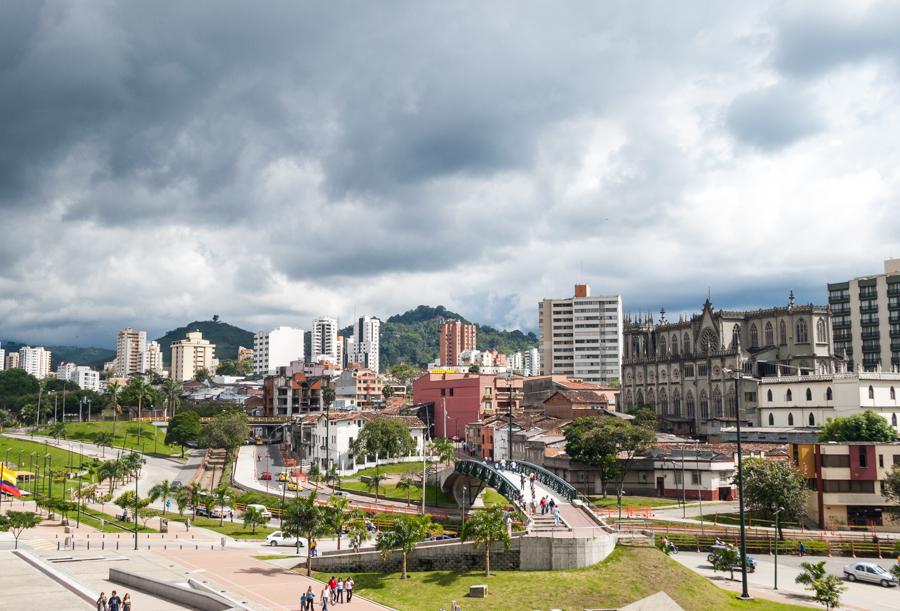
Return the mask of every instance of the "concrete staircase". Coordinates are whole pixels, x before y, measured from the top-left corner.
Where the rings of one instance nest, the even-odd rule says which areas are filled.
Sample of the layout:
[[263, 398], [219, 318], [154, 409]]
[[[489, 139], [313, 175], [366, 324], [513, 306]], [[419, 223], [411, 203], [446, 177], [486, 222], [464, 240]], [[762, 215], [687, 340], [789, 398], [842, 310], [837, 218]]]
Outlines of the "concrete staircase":
[[538, 511], [535, 515], [531, 516], [532, 523], [529, 530], [533, 533], [544, 533], [556, 531], [565, 531], [569, 529], [561, 519], [559, 526], [554, 525], [552, 514], [548, 513], [542, 515]]

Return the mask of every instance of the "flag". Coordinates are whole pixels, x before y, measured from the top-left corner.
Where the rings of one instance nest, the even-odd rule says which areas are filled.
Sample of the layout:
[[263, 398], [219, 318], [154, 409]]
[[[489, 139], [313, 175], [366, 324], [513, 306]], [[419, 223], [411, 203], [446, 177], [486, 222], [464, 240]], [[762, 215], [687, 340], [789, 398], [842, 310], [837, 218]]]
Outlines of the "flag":
[[0, 493], [5, 493], [12, 496], [19, 497], [21, 493], [16, 484], [16, 473], [13, 471], [7, 468], [0, 462]]

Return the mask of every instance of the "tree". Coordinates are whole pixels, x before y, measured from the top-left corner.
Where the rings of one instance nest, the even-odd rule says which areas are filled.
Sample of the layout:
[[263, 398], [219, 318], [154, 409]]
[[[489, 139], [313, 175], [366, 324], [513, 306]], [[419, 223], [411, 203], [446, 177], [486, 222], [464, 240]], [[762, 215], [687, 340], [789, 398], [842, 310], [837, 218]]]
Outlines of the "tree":
[[330, 497], [325, 513], [326, 520], [332, 532], [336, 535], [337, 541], [337, 549], [341, 550], [341, 540], [342, 534], [350, 518], [350, 512], [348, 509], [349, 499], [337, 497]]
[[324, 508], [316, 504], [316, 492], [314, 491], [306, 497], [299, 496], [292, 499], [287, 507], [283, 516], [282, 530], [297, 539], [297, 553], [299, 554], [300, 537], [307, 538], [307, 576], [311, 576], [311, 543], [313, 539], [328, 532], [328, 525], [326, 521]]
[[490, 559], [491, 547], [498, 542], [502, 542], [507, 549], [511, 545], [511, 540], [508, 534], [505, 522], [506, 515], [501, 504], [492, 504], [482, 511], [476, 512], [474, 516], [466, 522], [461, 534], [461, 540], [466, 541], [471, 540], [484, 547], [485, 555], [485, 576], [490, 577]]
[[189, 488], [181, 487], [176, 490], [174, 497], [179, 514], [183, 516], [184, 511], [189, 504], [191, 498]]
[[402, 561], [402, 568], [401, 579], [407, 579], [407, 562], [408, 556], [418, 543], [424, 540], [434, 527], [429, 515], [423, 516], [400, 516], [393, 523], [389, 529], [379, 532], [375, 548], [380, 551], [382, 558], [386, 559], [390, 551], [400, 550]]
[[245, 528], [249, 527], [255, 535], [256, 532], [256, 527], [267, 524], [267, 520], [264, 516], [261, 509], [257, 507], [247, 507], [244, 512], [244, 524]]
[[347, 523], [347, 534], [352, 539], [356, 539], [361, 543], [369, 539], [370, 535], [369, 531], [366, 525], [366, 519], [365, 512], [361, 509], [354, 509], [350, 511]]
[[33, 512], [8, 511], [6, 515], [0, 515], [0, 531], [8, 531], [13, 534], [15, 542], [14, 548], [17, 549], [19, 536], [26, 530], [35, 527], [41, 523], [41, 518]]
[[438, 456], [439, 463], [449, 465], [456, 460], [456, 447], [450, 439], [444, 438], [436, 438], [431, 443], [431, 449]]
[[320, 482], [322, 476], [321, 471], [317, 463], [313, 462], [311, 464], [307, 474], [308, 480], [313, 482], [314, 486], [317, 491], [319, 480]]
[[402, 474], [396, 486], [399, 490], [406, 490], [406, 496], [407, 506], [410, 506], [411, 493], [413, 489], [418, 488], [418, 481], [411, 473], [407, 472], [407, 473]]
[[200, 368], [195, 372], [194, 376], [194, 380], [198, 382], [205, 382], [209, 380], [211, 376], [208, 370], [204, 368]]
[[224, 520], [224, 510], [226, 506], [230, 508], [235, 504], [229, 487], [226, 482], [220, 482], [219, 486], [213, 490], [211, 498], [220, 511], [220, 527], [223, 526]]
[[734, 546], [728, 546], [724, 548], [716, 550], [713, 556], [713, 565], [714, 571], [730, 571], [730, 578], [734, 581], [734, 568], [741, 564], [741, 557], [739, 552]]
[[104, 431], [97, 434], [94, 440], [96, 445], [102, 448], [102, 457], [106, 458], [105, 457], [105, 450], [107, 447], [112, 448], [115, 442], [115, 438], [112, 432]]
[[[750, 509], [771, 516], [779, 507], [783, 508], [782, 521], [786, 515], [800, 521], [805, 515], [807, 493], [806, 480], [800, 471], [791, 463], [770, 461], [760, 458], [748, 458], [743, 461], [743, 488], [745, 501]], [[783, 532], [778, 533], [783, 539]]]
[[601, 425], [600, 434], [609, 434], [614, 440], [616, 445], [617, 477], [616, 487], [619, 518], [621, 522], [622, 498], [624, 490], [624, 481], [637, 455], [642, 453], [649, 449], [656, 439], [655, 432], [640, 426], [636, 426], [613, 417], [605, 417]]
[[888, 502], [885, 509], [895, 516], [900, 516], [900, 465], [894, 465], [882, 481], [882, 494]]
[[388, 374], [406, 387], [408, 387], [411, 381], [419, 376], [422, 372], [418, 367], [404, 363], [399, 363], [388, 368]]
[[382, 395], [385, 402], [393, 396], [394, 392], [393, 387], [388, 384], [385, 384], [382, 389]]
[[172, 486], [169, 480], [164, 480], [151, 487], [148, 493], [150, 499], [154, 501], [160, 498], [162, 499], [163, 509], [163, 515], [166, 515], [166, 502], [175, 490]]
[[607, 427], [603, 424], [610, 419], [602, 417], [580, 417], [563, 430], [566, 438], [566, 453], [574, 460], [593, 467], [600, 480], [602, 497], [606, 497], [608, 483], [613, 479], [618, 472], [618, 465], [616, 460], [617, 444], [616, 438], [608, 433]]
[[655, 431], [657, 430], [658, 422], [657, 414], [653, 408], [648, 406], [640, 406], [628, 411], [629, 414], [635, 416], [634, 424]]
[[249, 359], [237, 360], [226, 359], [221, 362], [216, 370], [217, 375], [234, 376], [245, 376], [252, 373], [252, 360]]
[[203, 494], [202, 486], [197, 482], [191, 482], [189, 489], [190, 503], [192, 508], [192, 512], [196, 515], [196, 511], [198, 506], [200, 505]]
[[170, 378], [169, 378], [162, 381], [162, 389], [165, 394], [167, 401], [166, 415], [172, 419], [175, 415], [175, 410], [179, 403], [179, 400], [178, 396], [182, 388], [178, 382]]
[[823, 442], [833, 441], [838, 442], [858, 442], [862, 441], [881, 442], [887, 442], [894, 441], [896, 437], [895, 431], [886, 420], [871, 410], [866, 410], [865, 412], [846, 417], [838, 417], [827, 421], [819, 433], [819, 440]]
[[365, 479], [365, 484], [368, 491], [372, 492], [374, 489], [376, 504], [378, 501], [380, 489], [380, 484], [386, 477], [386, 475], [382, 473], [376, 472]]
[[216, 415], [202, 431], [201, 438], [207, 447], [226, 449], [229, 460], [247, 437], [249, 431], [249, 427], [246, 414], [241, 411], [230, 410]]
[[106, 395], [108, 402], [113, 408], [113, 412], [114, 416], [112, 432], [113, 436], [115, 436], [117, 420], [118, 415], [120, 411], [120, 407], [118, 402], [118, 398], [120, 391], [120, 386], [118, 382], [109, 382], [106, 388]]
[[469, 366], [468, 371], [470, 373], [479, 374], [480, 372], [480, 367], [477, 365], [473, 364]]
[[99, 465], [97, 472], [97, 476], [100, 482], [107, 481], [109, 482], [109, 486], [108, 491], [111, 493], [113, 489], [113, 483], [118, 474], [117, 461], [105, 461]]
[[801, 562], [802, 573], [795, 578], [795, 582], [804, 585], [808, 589], [813, 591], [815, 600], [826, 607], [826, 611], [840, 606], [840, 598], [846, 587], [838, 577], [827, 574], [824, 560], [819, 562]]
[[166, 432], [165, 443], [171, 445], [178, 444], [181, 448], [181, 455], [184, 456], [184, 448], [186, 444], [197, 441], [201, 434], [202, 430], [200, 419], [196, 412], [190, 411], [181, 411], [170, 419]]
[[49, 435], [57, 440], [57, 441], [61, 438], [66, 438], [66, 427], [65, 422], [57, 421], [50, 426], [48, 430]]
[[367, 422], [361, 430], [357, 439], [354, 443], [354, 454], [374, 455], [376, 459], [376, 472], [379, 457], [393, 457], [407, 455], [416, 448], [416, 444], [409, 430], [401, 420], [385, 417], [379, 417]]

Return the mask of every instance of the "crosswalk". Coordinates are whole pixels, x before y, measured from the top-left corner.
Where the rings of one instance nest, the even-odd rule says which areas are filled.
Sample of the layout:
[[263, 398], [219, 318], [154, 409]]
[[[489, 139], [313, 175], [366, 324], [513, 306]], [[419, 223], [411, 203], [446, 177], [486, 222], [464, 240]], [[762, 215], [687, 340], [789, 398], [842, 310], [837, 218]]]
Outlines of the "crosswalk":
[[20, 539], [20, 545], [25, 544], [30, 548], [37, 551], [49, 551], [56, 550], [59, 543], [57, 539], [34, 538], [26, 540]]

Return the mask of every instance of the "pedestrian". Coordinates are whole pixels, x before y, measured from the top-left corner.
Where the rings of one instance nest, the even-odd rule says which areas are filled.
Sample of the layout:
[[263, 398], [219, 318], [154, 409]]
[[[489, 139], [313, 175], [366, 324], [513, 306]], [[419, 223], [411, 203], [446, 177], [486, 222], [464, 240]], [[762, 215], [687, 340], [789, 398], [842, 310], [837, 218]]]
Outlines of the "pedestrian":
[[309, 586], [306, 595], [306, 608], [310, 611], [314, 611], [315, 595], [313, 591], [311, 586]]
[[[805, 547], [802, 541], [801, 541], [798, 546], [799, 555], [803, 558], [805, 551]], [[898, 561], [900, 561], [900, 557], [898, 557]]]
[[317, 543], [315, 539], [310, 540], [310, 553], [312, 557], [317, 557]]
[[352, 598], [353, 589], [354, 581], [352, 577], [349, 577], [345, 580], [344, 587], [347, 597], [347, 603], [351, 602]]
[[506, 521], [507, 536], [511, 538], [512, 536], [512, 526], [513, 522], [511, 516], [507, 514]]
[[336, 590], [335, 603], [344, 603], [344, 582], [343, 578], [338, 578], [336, 584]]
[[126, 593], [123, 599], [123, 610], [121, 611], [131, 611], [131, 607], [132, 605], [130, 595], [129, 593]]
[[514, 461], [512, 461], [510, 465], [510, 470], [515, 471], [516, 471], [516, 462]]
[[501, 459], [500, 462], [500, 470], [505, 470], [506, 466], [506, 464], [505, 459]]
[[327, 611], [330, 598], [329, 588], [326, 584], [321, 593], [321, 611]]
[[524, 473], [520, 473], [520, 488], [523, 492], [525, 488], [525, 478], [526, 480]]
[[548, 506], [550, 511], [552, 512], [552, 510], [556, 507], [556, 503], [552, 497], [550, 497], [548, 501]]
[[107, 607], [108, 611], [121, 611], [122, 600], [117, 594], [115, 590], [113, 590], [107, 602]]
[[545, 496], [540, 499], [539, 505], [540, 503], [540, 512], [543, 516], [546, 512], [546, 496]]
[[560, 523], [560, 516], [558, 507], [553, 506], [553, 516], [554, 526], [558, 526]]
[[536, 510], [536, 506], [533, 495], [531, 500], [530, 503], [530, 513], [531, 515], [535, 515]]
[[330, 590], [331, 597], [331, 601], [333, 604], [336, 603], [337, 595], [337, 589], [336, 591], [337, 584], [336, 580], [334, 576], [332, 576], [328, 583], [328, 586]]
[[107, 611], [107, 598], [105, 592], [101, 592], [96, 602], [96, 607], [97, 611]]

